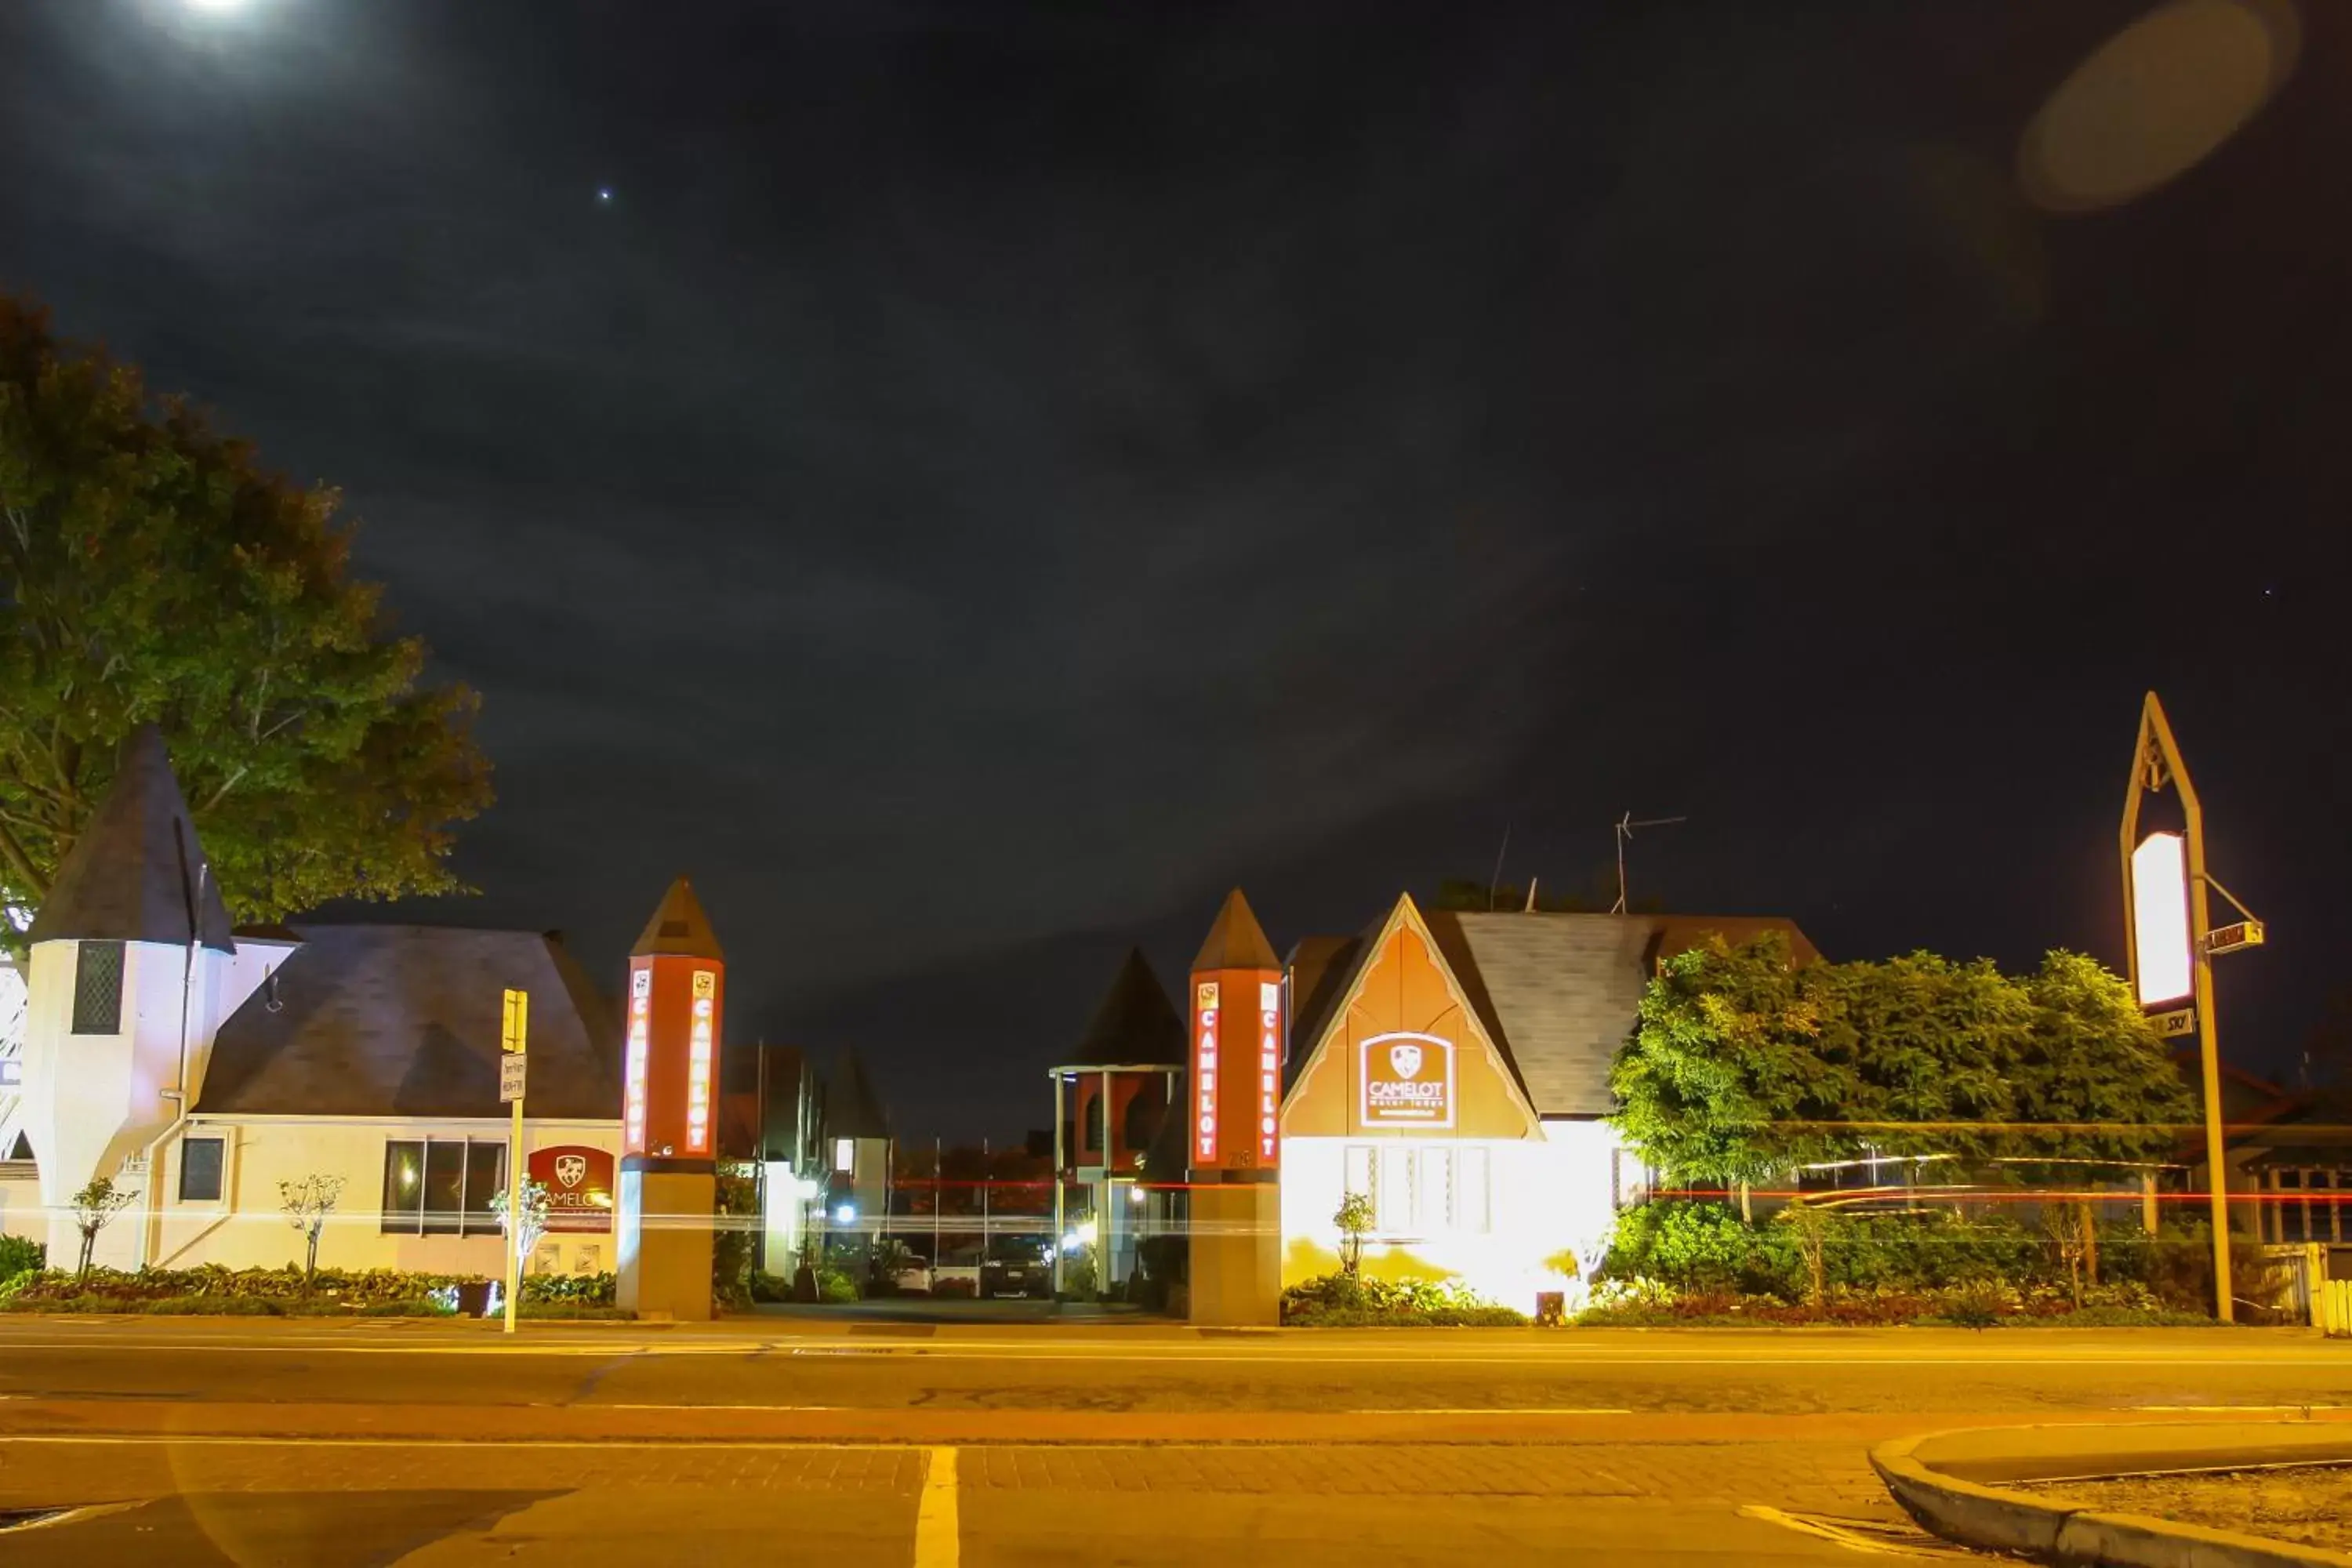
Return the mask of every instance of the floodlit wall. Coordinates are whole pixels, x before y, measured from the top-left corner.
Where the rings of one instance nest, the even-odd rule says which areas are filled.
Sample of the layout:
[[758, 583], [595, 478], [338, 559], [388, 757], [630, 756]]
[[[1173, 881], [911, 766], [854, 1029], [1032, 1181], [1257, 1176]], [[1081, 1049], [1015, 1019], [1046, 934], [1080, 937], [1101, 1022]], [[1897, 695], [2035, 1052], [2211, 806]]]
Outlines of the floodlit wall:
[[1335, 1271], [1339, 1267], [1341, 1237], [1335, 1218], [1344, 1194], [1355, 1190], [1373, 1198], [1377, 1222], [1362, 1250], [1362, 1271], [1372, 1279], [1458, 1279], [1488, 1300], [1531, 1313], [1542, 1290], [1579, 1295], [1578, 1275], [1605, 1245], [1614, 1212], [1617, 1138], [1602, 1121], [1544, 1121], [1541, 1141], [1434, 1137], [1423, 1139], [1291, 1138], [1284, 1143], [1281, 1195], [1285, 1287]]
[[[504, 1120], [209, 1118], [198, 1116], [158, 1151], [159, 1214], [148, 1220], [142, 1210], [128, 1211], [109, 1231], [100, 1257], [131, 1248], [144, 1228], [147, 1256], [157, 1267], [280, 1267], [303, 1261], [304, 1242], [283, 1212], [278, 1183], [320, 1174], [343, 1177], [341, 1198], [320, 1239], [320, 1267], [496, 1275], [503, 1268], [502, 1237], [497, 1234], [442, 1235], [386, 1234], [383, 1226], [388, 1143], [425, 1139], [506, 1142], [510, 1125]], [[529, 1268], [535, 1272], [604, 1272], [614, 1268], [614, 1236], [609, 1232], [553, 1233], [544, 1237]], [[611, 1121], [530, 1121], [525, 1127], [525, 1151], [577, 1144], [618, 1155], [621, 1127]], [[187, 1142], [196, 1137], [223, 1139], [221, 1197], [217, 1202], [180, 1198]]]

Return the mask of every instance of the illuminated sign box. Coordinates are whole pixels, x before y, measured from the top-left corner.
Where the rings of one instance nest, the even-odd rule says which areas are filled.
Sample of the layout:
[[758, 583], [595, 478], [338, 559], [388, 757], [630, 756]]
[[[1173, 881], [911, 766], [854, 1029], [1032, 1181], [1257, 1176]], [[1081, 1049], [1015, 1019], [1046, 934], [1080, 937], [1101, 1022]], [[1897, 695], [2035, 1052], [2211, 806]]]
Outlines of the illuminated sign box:
[[2130, 857], [2137, 999], [2144, 1007], [2189, 997], [2193, 989], [2192, 951], [2185, 846], [2179, 834], [2160, 831], [2146, 837]]
[[1405, 1032], [1370, 1037], [1360, 1043], [1360, 1124], [1368, 1129], [1444, 1130], [1454, 1126], [1455, 1047], [1452, 1041], [1424, 1034]]

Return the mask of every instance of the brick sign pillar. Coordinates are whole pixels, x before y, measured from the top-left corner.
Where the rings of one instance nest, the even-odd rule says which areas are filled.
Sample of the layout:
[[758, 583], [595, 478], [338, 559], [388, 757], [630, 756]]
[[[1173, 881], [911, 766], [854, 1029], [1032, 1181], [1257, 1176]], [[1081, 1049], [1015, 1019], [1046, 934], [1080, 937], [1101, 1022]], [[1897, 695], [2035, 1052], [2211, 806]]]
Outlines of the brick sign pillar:
[[1205, 1325], [1269, 1325], [1277, 1321], [1280, 1283], [1279, 1133], [1285, 1030], [1283, 970], [1240, 889], [1230, 892], [1192, 969], [1187, 993], [1191, 1034], [1186, 1105], [1191, 1176], [1190, 1321]]
[[632, 952], [625, 996], [622, 1153], [618, 1175], [617, 1304], [648, 1317], [698, 1321], [711, 1319], [716, 1163], [718, 1068], [724, 994], [724, 956], [688, 880], [674, 881]]

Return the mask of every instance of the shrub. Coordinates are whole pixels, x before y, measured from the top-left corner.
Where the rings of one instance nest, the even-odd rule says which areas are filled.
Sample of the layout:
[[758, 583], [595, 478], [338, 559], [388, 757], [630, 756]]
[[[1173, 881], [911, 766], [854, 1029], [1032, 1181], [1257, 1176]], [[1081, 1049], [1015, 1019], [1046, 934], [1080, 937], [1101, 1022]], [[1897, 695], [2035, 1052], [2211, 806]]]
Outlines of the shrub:
[[611, 1272], [582, 1275], [542, 1274], [524, 1276], [520, 1292], [519, 1310], [536, 1304], [566, 1304], [594, 1307], [610, 1307], [616, 1298], [617, 1276]]
[[46, 1248], [44, 1245], [24, 1237], [0, 1235], [0, 1280], [9, 1279], [20, 1274], [39, 1271], [46, 1267]]
[[750, 1274], [757, 1240], [757, 1217], [760, 1213], [758, 1182], [750, 1176], [722, 1174], [717, 1178], [714, 1207], [717, 1219], [713, 1239], [713, 1300], [721, 1308], [743, 1308], [751, 1304]]
[[1524, 1313], [1487, 1301], [1458, 1280], [1395, 1282], [1363, 1279], [1342, 1272], [1318, 1278], [1285, 1290], [1281, 1300], [1281, 1321], [1294, 1326], [1525, 1326], [1529, 1321]]
[[817, 1279], [820, 1300], [828, 1302], [852, 1302], [860, 1299], [856, 1278], [846, 1270], [827, 1267], [817, 1269]]
[[770, 1303], [789, 1302], [792, 1298], [792, 1282], [789, 1278], [754, 1269], [750, 1277], [750, 1292], [754, 1303]]

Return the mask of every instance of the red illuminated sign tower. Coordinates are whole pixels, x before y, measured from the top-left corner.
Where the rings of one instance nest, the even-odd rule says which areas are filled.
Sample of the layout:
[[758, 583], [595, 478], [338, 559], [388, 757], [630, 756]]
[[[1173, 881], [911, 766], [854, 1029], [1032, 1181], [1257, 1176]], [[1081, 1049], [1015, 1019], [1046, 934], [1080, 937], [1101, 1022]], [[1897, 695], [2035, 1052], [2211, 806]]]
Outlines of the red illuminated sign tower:
[[711, 1219], [715, 1194], [718, 1073], [724, 998], [724, 955], [688, 879], [674, 881], [632, 951], [625, 1000], [618, 1302], [641, 1313], [664, 1312], [682, 1321], [710, 1317]]
[[1187, 988], [1191, 1032], [1186, 1109], [1192, 1179], [1192, 1316], [1196, 1323], [1261, 1324], [1276, 1321], [1280, 1284], [1278, 1173], [1286, 1008], [1283, 968], [1240, 889], [1230, 892], [1192, 965]]

